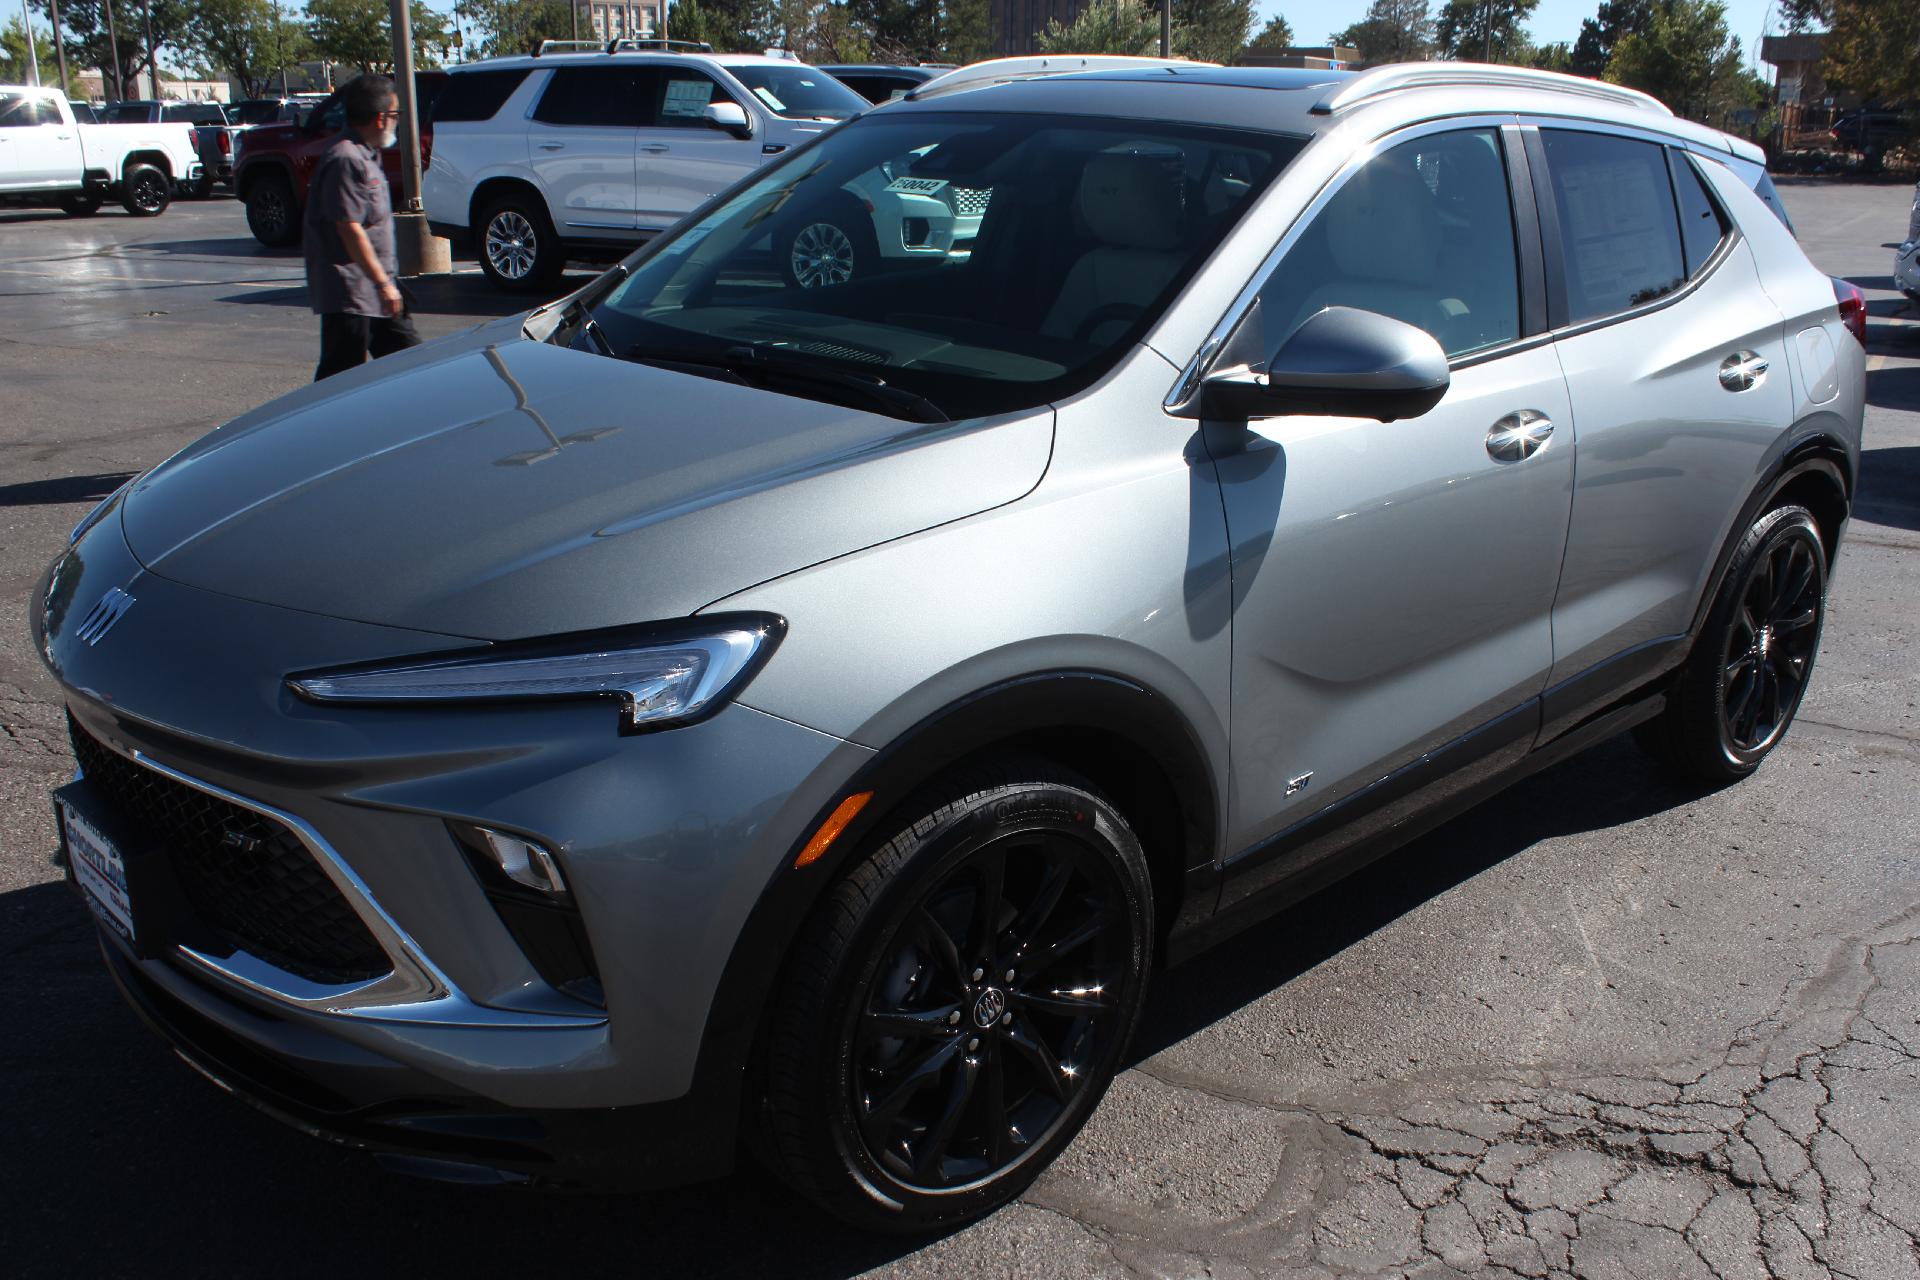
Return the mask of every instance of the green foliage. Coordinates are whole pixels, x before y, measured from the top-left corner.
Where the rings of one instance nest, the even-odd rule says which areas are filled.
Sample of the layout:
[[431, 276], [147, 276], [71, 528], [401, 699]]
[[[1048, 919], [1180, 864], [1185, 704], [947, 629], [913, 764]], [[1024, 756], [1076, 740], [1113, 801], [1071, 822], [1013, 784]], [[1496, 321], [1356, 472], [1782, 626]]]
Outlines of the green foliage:
[[[1173, 53], [1200, 61], [1228, 64], [1236, 62], [1249, 41], [1255, 16], [1255, 0], [1172, 0], [1172, 23], [1181, 36], [1173, 42]], [[1155, 52], [1158, 53], [1157, 10], [1155, 6]]]
[[1911, 0], [1831, 0], [1831, 34], [1824, 53], [1824, 73], [1830, 82], [1858, 93], [1870, 101], [1890, 103], [1920, 101], [1920, 5]]
[[[156, 46], [175, 44], [183, 38], [191, 8], [190, 0], [147, 0], [146, 5], [131, 5], [125, 0], [112, 12], [116, 41], [110, 40], [105, 0], [61, 0], [60, 13], [69, 71], [99, 67], [105, 75], [104, 89], [108, 98], [126, 98], [135, 91], [134, 76], [144, 69], [148, 55], [145, 41], [146, 19], [149, 14]], [[47, 0], [33, 0], [32, 7], [43, 15], [48, 13]], [[119, 58], [117, 69], [114, 63], [113, 50], [117, 47]]]
[[1724, 5], [1717, 0], [1668, 0], [1653, 15], [1646, 31], [1626, 34], [1613, 49], [1604, 78], [1654, 95], [1683, 117], [1718, 122], [1730, 112], [1757, 107], [1765, 87], [1745, 69], [1740, 41], [1728, 35]]
[[1436, 37], [1441, 55], [1446, 58], [1508, 64], [1526, 64], [1532, 57], [1532, 44], [1523, 24], [1537, 7], [1539, 0], [1448, 0], [1437, 21]]
[[[573, 39], [576, 34], [573, 12], [563, 0], [456, 0], [453, 9], [454, 20], [475, 32], [464, 55], [470, 59], [533, 53], [545, 39]], [[591, 27], [583, 10], [580, 25], [581, 38], [592, 38]], [[681, 22], [681, 6], [676, 5], [671, 16], [676, 36]]]
[[[1159, 52], [1159, 14], [1157, 6], [1150, 8], [1140, 0], [1095, 0], [1068, 25], [1052, 19], [1036, 39], [1036, 51], [1045, 54], [1111, 54], [1135, 56], [1154, 56]], [[1186, 37], [1177, 23], [1172, 36], [1177, 45]]]
[[1373, 0], [1361, 21], [1329, 36], [1330, 43], [1337, 46], [1357, 48], [1362, 62], [1377, 64], [1425, 60], [1434, 53], [1434, 23], [1426, 0]]
[[1284, 15], [1275, 14], [1261, 29], [1249, 44], [1255, 48], [1275, 50], [1294, 46], [1294, 31]]
[[1657, 7], [1656, 0], [1602, 0], [1595, 17], [1584, 20], [1572, 52], [1570, 69], [1576, 74], [1597, 78], [1603, 74], [1614, 48], [1625, 35], [1647, 32]]
[[[389, 71], [393, 68], [392, 32], [387, 0], [307, 0], [307, 28], [315, 54], [325, 59], [374, 71]], [[410, 9], [416, 68], [438, 66], [451, 44], [451, 29], [443, 16], [417, 0], [411, 0]]]
[[[26, 27], [20, 17], [14, 15], [0, 34], [0, 82], [26, 84], [34, 78], [29, 73], [30, 62], [38, 68], [38, 83], [49, 86], [59, 86], [58, 64], [53, 45], [51, 30], [35, 24], [32, 30], [32, 51], [34, 56], [30, 58]], [[78, 99], [84, 96], [78, 93], [76, 85], [70, 84], [64, 88], [70, 98]]]
[[236, 80], [243, 97], [265, 96], [279, 70], [305, 60], [312, 52], [307, 30], [285, 9], [277, 10], [270, 0], [195, 0], [177, 48]]
[[1570, 73], [1572, 69], [1572, 55], [1571, 46], [1565, 42], [1556, 42], [1545, 45], [1534, 46], [1527, 64], [1533, 68], [1564, 73]]

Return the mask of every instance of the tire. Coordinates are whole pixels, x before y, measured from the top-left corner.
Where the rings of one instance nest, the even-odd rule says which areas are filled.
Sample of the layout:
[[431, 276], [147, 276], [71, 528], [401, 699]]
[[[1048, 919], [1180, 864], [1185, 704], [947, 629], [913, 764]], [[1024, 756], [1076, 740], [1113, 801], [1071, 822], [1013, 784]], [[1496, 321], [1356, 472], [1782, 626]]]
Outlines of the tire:
[[172, 200], [172, 185], [166, 174], [154, 165], [143, 163], [135, 163], [127, 167], [122, 178], [122, 205], [129, 214], [136, 217], [153, 217], [165, 212]]
[[1784, 737], [1809, 683], [1824, 621], [1828, 564], [1816, 521], [1804, 507], [1788, 505], [1764, 513], [1747, 532], [1736, 551], [1711, 610], [1660, 716], [1637, 727], [1634, 735], [1642, 747], [1679, 770], [1713, 783], [1732, 782], [1751, 774]]
[[85, 193], [83, 194], [63, 195], [59, 200], [59, 207], [69, 216], [79, 218], [90, 217], [97, 213], [103, 202], [102, 198], [99, 194]]
[[300, 206], [289, 179], [284, 173], [268, 171], [252, 182], [245, 197], [246, 215], [250, 231], [258, 242], [269, 247], [286, 247], [298, 241], [301, 233]]
[[776, 240], [775, 250], [783, 280], [792, 287], [809, 288], [838, 285], [870, 277], [879, 265], [878, 245], [870, 219], [863, 208], [850, 200], [836, 203], [824, 214], [786, 226]]
[[1145, 855], [1122, 815], [1085, 782], [1040, 762], [965, 773], [907, 803], [904, 820], [826, 893], [788, 960], [764, 1035], [764, 1154], [775, 1173], [841, 1220], [863, 1229], [922, 1233], [978, 1218], [1014, 1198], [1066, 1146], [1105, 1093], [1137, 1024], [1150, 965], [1153, 907]]
[[207, 200], [212, 196], [216, 183], [212, 177], [204, 176], [190, 185], [187, 190], [191, 197], [198, 200]]
[[536, 196], [515, 193], [493, 200], [484, 208], [476, 222], [476, 249], [481, 268], [496, 286], [513, 292], [532, 293], [551, 289], [565, 268], [565, 256], [550, 221]]

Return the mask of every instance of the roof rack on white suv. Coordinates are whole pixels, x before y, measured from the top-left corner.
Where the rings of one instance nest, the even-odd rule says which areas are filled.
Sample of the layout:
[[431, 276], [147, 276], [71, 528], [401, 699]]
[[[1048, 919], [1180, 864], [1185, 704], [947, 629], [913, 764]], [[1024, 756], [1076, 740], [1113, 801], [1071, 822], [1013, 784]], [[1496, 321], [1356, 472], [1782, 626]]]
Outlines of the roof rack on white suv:
[[566, 53], [670, 52], [693, 53], [710, 53], [714, 51], [710, 43], [699, 41], [644, 37], [640, 38], [620, 37], [607, 41], [563, 39], [544, 39], [535, 49], [532, 56]]
[[1336, 85], [1311, 109], [1316, 114], [1332, 114], [1394, 92], [1431, 87], [1485, 87], [1530, 88], [1580, 94], [1671, 116], [1671, 109], [1652, 96], [1622, 86], [1556, 72], [1508, 66], [1462, 62], [1433, 62], [1390, 65], [1362, 71]]
[[1038, 55], [995, 59], [965, 66], [928, 81], [907, 93], [906, 98], [918, 100], [955, 91], [1037, 77], [1089, 71], [1165, 68], [1211, 67], [1219, 64], [1187, 60], [1115, 55]]

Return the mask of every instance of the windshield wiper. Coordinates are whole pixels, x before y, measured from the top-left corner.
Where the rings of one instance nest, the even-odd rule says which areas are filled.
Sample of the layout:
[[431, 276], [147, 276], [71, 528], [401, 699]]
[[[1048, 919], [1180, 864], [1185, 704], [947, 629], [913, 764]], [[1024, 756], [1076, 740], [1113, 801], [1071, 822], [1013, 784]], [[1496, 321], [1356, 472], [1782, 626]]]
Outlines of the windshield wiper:
[[718, 353], [652, 352], [641, 346], [629, 351], [628, 359], [682, 372], [718, 371], [730, 380], [755, 384], [781, 383], [850, 393], [864, 403], [892, 417], [920, 423], [944, 423], [952, 420], [927, 398], [893, 385], [876, 376], [825, 368], [811, 362], [782, 357], [763, 348], [736, 345]]

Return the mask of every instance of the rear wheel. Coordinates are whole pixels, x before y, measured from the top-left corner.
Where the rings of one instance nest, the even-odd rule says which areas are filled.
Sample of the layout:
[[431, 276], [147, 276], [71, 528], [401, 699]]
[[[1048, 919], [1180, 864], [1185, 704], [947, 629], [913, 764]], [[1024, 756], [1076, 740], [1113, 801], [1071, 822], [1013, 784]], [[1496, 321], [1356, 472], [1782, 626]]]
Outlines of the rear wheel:
[[926, 1231], [981, 1216], [1016, 1196], [1068, 1144], [1105, 1092], [1137, 1023], [1149, 967], [1153, 909], [1144, 854], [1122, 815], [1086, 783], [1041, 763], [963, 775], [911, 805], [896, 832], [831, 889], [790, 960], [768, 1032], [766, 1145], [777, 1172], [838, 1217], [862, 1228]]
[[268, 171], [250, 183], [245, 199], [248, 227], [258, 242], [269, 247], [284, 247], [292, 244], [300, 237], [299, 205], [287, 175]]
[[137, 217], [153, 217], [163, 213], [171, 203], [171, 185], [166, 175], [153, 164], [137, 163], [127, 167], [122, 180], [122, 204], [128, 213]]
[[74, 217], [89, 217], [97, 213], [103, 202], [101, 196], [96, 193], [77, 193], [60, 197], [59, 206], [67, 215]]
[[196, 199], [205, 200], [210, 198], [216, 185], [215, 179], [210, 175], [204, 175], [192, 184], [189, 189], [191, 196]]
[[789, 225], [776, 240], [775, 248], [782, 274], [789, 284], [804, 288], [829, 287], [869, 277], [878, 267], [878, 247], [870, 219], [862, 207], [850, 200], [841, 202], [816, 217]]
[[485, 274], [498, 286], [516, 292], [537, 292], [551, 288], [561, 275], [566, 260], [550, 222], [535, 198], [515, 193], [492, 201], [478, 218], [479, 261]]
[[1707, 781], [1728, 782], [1750, 775], [1784, 735], [1804, 695], [1812, 671], [1824, 619], [1827, 559], [1816, 521], [1804, 507], [1786, 506], [1765, 513], [1749, 530], [1735, 554], [1712, 609], [1661, 715], [1635, 729], [1636, 740], [1655, 756]]

